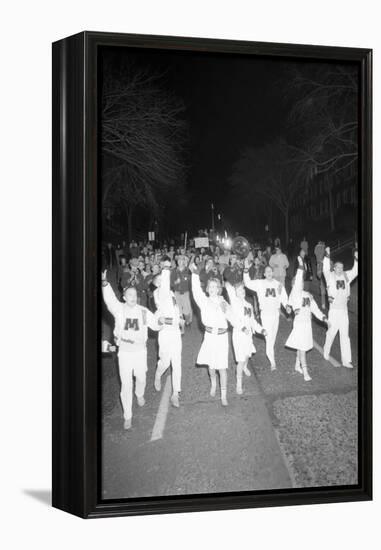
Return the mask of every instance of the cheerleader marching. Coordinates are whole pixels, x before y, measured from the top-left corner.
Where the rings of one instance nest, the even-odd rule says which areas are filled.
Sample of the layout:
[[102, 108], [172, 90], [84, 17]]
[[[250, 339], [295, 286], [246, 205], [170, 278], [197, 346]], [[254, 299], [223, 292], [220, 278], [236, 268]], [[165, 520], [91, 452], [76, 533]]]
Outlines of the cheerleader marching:
[[[241, 280], [222, 283], [220, 277], [209, 276], [204, 284], [200, 280], [200, 267], [196, 262], [196, 257], [192, 254], [188, 267], [182, 266], [183, 256], [179, 256], [179, 265], [174, 267], [170, 257], [163, 257], [161, 265], [161, 271], [153, 277], [155, 314], [139, 302], [137, 289], [133, 286], [126, 286], [120, 301], [108, 280], [107, 271], [102, 272], [102, 290], [104, 302], [114, 318], [114, 336], [117, 347], [121, 390], [120, 395], [124, 418], [124, 427], [127, 431], [132, 425], [133, 393], [135, 378], [135, 394], [139, 407], [145, 404], [144, 394], [146, 385], [148, 328], [158, 333], [158, 358], [154, 381], [155, 390], [160, 392], [162, 375], [171, 367], [172, 387], [171, 404], [178, 409], [180, 405], [182, 358], [182, 341], [184, 337], [184, 326], [192, 323], [192, 311], [190, 305], [190, 293], [199, 310], [204, 333], [196, 364], [207, 366], [210, 380], [210, 396], [217, 396], [217, 381], [222, 407], [228, 406], [227, 393], [227, 374], [229, 366], [229, 331], [232, 331], [232, 344], [236, 366], [236, 394], [243, 395], [243, 375], [250, 376], [249, 361], [256, 352], [253, 340], [254, 333], [263, 335], [266, 345], [266, 354], [272, 371], [276, 370], [275, 346], [282, 307], [287, 316], [293, 316], [293, 328], [284, 345], [295, 350], [295, 371], [301, 374], [306, 382], [312, 381], [307, 364], [307, 353], [313, 348], [312, 315], [328, 327], [324, 348], [324, 357], [327, 361], [335, 335], [339, 332], [343, 367], [352, 368], [347, 304], [350, 294], [350, 285], [357, 275], [357, 251], [355, 252], [353, 269], [345, 272], [341, 263], [336, 263], [331, 270], [330, 250], [327, 246], [323, 262], [323, 273], [326, 281], [330, 305], [328, 317], [319, 309], [312, 294], [305, 288], [306, 264], [302, 257], [298, 256], [298, 266], [289, 297], [282, 281], [275, 279], [271, 265], [265, 266], [263, 278], [250, 279], [251, 262], [247, 258], [241, 268]], [[247, 300], [245, 287], [255, 293], [260, 315], [254, 313], [253, 305]], [[190, 282], [189, 291], [186, 284], [189, 278]]]
[[327, 323], [329, 328], [330, 324], [325, 316], [318, 307], [312, 295], [308, 292], [304, 290], [304, 264], [303, 260], [299, 255], [298, 260], [299, 266], [294, 281], [287, 308], [287, 314], [294, 312], [294, 317], [293, 328], [285, 344], [285, 346], [296, 350], [296, 355], [295, 370], [303, 375], [305, 381], [311, 380], [308, 370], [306, 360], [306, 353], [313, 348], [313, 343], [311, 314], [321, 321]]

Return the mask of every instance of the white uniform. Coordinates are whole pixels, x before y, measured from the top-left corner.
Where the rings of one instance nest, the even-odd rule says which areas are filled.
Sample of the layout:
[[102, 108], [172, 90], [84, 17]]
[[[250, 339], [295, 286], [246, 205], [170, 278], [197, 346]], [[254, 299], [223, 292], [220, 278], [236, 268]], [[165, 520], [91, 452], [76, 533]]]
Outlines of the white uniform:
[[192, 273], [192, 289], [194, 300], [200, 309], [202, 322], [205, 327], [205, 332], [204, 337], [197, 359], [197, 364], [204, 365], [208, 365], [210, 369], [218, 369], [220, 370], [228, 368], [228, 353], [229, 349], [228, 334], [228, 319], [230, 305], [220, 296], [213, 298], [208, 297], [203, 291], [200, 284], [199, 275]]
[[292, 332], [290, 334], [284, 346], [303, 351], [308, 351], [313, 348], [313, 339], [311, 317], [311, 313], [320, 320], [325, 321], [326, 317], [319, 309], [313, 297], [310, 293], [303, 290], [303, 284], [304, 268], [298, 268], [295, 279], [294, 285], [289, 298], [289, 305], [293, 308], [295, 315]]
[[262, 334], [263, 328], [255, 319], [252, 305], [246, 300], [237, 298], [234, 288], [228, 282], [225, 286], [228, 293], [230, 304], [232, 308], [233, 330], [232, 338], [235, 357], [237, 362], [245, 362], [256, 350], [253, 341], [253, 333], [257, 332]]
[[244, 273], [244, 285], [257, 293], [259, 305], [261, 313], [262, 326], [267, 331], [266, 342], [266, 354], [272, 366], [275, 364], [274, 347], [279, 325], [279, 313], [281, 304], [286, 308], [288, 301], [287, 294], [283, 285], [279, 282], [275, 280], [260, 279], [252, 280], [248, 273]]
[[154, 291], [154, 298], [157, 309], [155, 316], [157, 319], [163, 317], [165, 322], [158, 336], [159, 352], [159, 358], [156, 375], [160, 378], [172, 362], [172, 386], [174, 392], [181, 392], [181, 364], [182, 344], [181, 333], [179, 325], [180, 319], [180, 314], [174, 293], [170, 289], [170, 268], [163, 268], [161, 275], [161, 286]]
[[114, 317], [115, 321], [115, 326], [114, 330], [115, 340], [119, 348], [118, 352], [119, 368], [121, 383], [121, 391], [120, 396], [125, 420], [132, 418], [132, 402], [133, 376], [136, 380], [135, 393], [138, 398], [143, 398], [146, 384], [147, 358], [147, 348], [146, 344], [148, 335], [148, 327], [154, 330], [160, 330], [153, 314], [145, 307], [138, 305], [130, 307], [125, 303], [120, 302], [116, 297], [109, 283], [105, 286], [102, 285], [103, 297], [107, 307]]
[[358, 263], [356, 258], [352, 269], [344, 272], [341, 276], [336, 275], [330, 268], [330, 259], [324, 256], [323, 263], [323, 272], [327, 285], [327, 292], [330, 305], [328, 319], [330, 323], [330, 327], [327, 331], [324, 349], [324, 356], [328, 359], [332, 344], [337, 333], [339, 330], [340, 338], [341, 357], [343, 365], [349, 365], [351, 362], [351, 347], [349, 335], [349, 326], [348, 309], [347, 305], [350, 295], [350, 283], [357, 277], [358, 271]]

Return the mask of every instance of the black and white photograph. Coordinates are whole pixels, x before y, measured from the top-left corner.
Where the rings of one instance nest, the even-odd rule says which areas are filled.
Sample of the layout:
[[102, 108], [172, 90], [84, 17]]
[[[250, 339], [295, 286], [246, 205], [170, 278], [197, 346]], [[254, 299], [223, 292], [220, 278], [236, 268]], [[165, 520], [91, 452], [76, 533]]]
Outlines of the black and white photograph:
[[99, 204], [101, 220], [99, 251], [100, 320], [101, 470], [101, 497], [105, 500], [351, 486], [359, 484], [358, 409], [359, 364], [358, 265], [362, 260], [359, 232], [359, 67], [358, 63], [194, 51], [105, 46], [100, 50], [98, 70], [99, 136]]
[[381, 431], [374, 428], [381, 411], [377, 390], [378, 330], [381, 320], [381, 286], [378, 282], [381, 187], [376, 184], [380, 171], [381, 111], [373, 106], [381, 80], [381, 37], [377, 3], [372, 0], [283, 1], [147, 0], [74, 1], [59, 4], [22, 1], [3, 5], [1, 113], [2, 177], [1, 215], [2, 255], [1, 512], [4, 549], [66, 550], [70, 548], [159, 550], [176, 546], [184, 550], [274, 550], [373, 550], [379, 537]]

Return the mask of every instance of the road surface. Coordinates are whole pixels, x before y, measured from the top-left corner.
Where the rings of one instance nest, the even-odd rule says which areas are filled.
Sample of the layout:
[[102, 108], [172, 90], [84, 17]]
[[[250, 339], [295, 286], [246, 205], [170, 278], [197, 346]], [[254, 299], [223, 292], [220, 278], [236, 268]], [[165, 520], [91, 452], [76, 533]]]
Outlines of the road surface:
[[[282, 315], [276, 346], [277, 371], [271, 373], [265, 353], [264, 339], [258, 335], [254, 340], [257, 351], [250, 364], [251, 378], [244, 377], [244, 395], [235, 394], [235, 363], [231, 353], [228, 376], [228, 408], [222, 407], [218, 395], [213, 399], [209, 394], [209, 379], [206, 367], [194, 366], [203, 335], [196, 317], [183, 338], [183, 354], [181, 406], [178, 410], [170, 406], [171, 382], [164, 374], [161, 393], [156, 392], [153, 383], [157, 354], [156, 338], [150, 338], [148, 344], [148, 370], [145, 407], [139, 408], [134, 400], [132, 429], [124, 432], [119, 395], [119, 379], [115, 360], [105, 355], [102, 361], [103, 385], [103, 495], [104, 499], [257, 490], [351, 484], [357, 484], [357, 368], [351, 370], [336, 366], [324, 360], [318, 348], [323, 344], [325, 328], [317, 323], [313, 325], [316, 347], [307, 355], [312, 382], [304, 382], [303, 377], [294, 371], [295, 354], [283, 346], [293, 324]], [[351, 315], [351, 334], [354, 364], [357, 365], [357, 325], [355, 316]], [[330, 354], [340, 360], [337, 338]]]

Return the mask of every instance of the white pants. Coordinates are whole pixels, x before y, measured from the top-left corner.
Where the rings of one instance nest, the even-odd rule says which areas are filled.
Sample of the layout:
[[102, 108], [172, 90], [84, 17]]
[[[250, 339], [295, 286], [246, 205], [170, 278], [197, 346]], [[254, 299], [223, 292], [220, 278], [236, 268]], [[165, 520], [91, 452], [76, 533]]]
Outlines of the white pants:
[[279, 311], [268, 313], [262, 309], [261, 313], [262, 326], [266, 330], [267, 334], [266, 338], [266, 354], [271, 364], [275, 364], [274, 349], [275, 343], [279, 325]]
[[180, 313], [184, 318], [186, 323], [189, 324], [192, 322], [192, 310], [189, 291], [183, 293], [177, 292], [175, 292], [175, 296], [178, 307], [179, 307]]
[[138, 397], [143, 397], [144, 395], [146, 384], [147, 358], [147, 349], [134, 352], [118, 352], [119, 366], [119, 371], [121, 382], [121, 389], [120, 396], [123, 410], [124, 418], [128, 419], [132, 418], [133, 383], [133, 377], [135, 377], [135, 395]]
[[352, 359], [351, 354], [351, 347], [349, 335], [349, 323], [348, 312], [347, 308], [339, 309], [330, 308], [328, 318], [331, 325], [326, 334], [326, 338], [324, 348], [324, 354], [329, 355], [332, 345], [338, 331], [339, 331], [340, 341], [341, 359], [343, 364], [347, 364], [351, 362]]
[[172, 363], [172, 386], [174, 392], [181, 392], [181, 364], [182, 344], [181, 333], [179, 329], [167, 328], [163, 328], [159, 333], [158, 337], [159, 349], [159, 362], [158, 360], [156, 375], [162, 376]]

